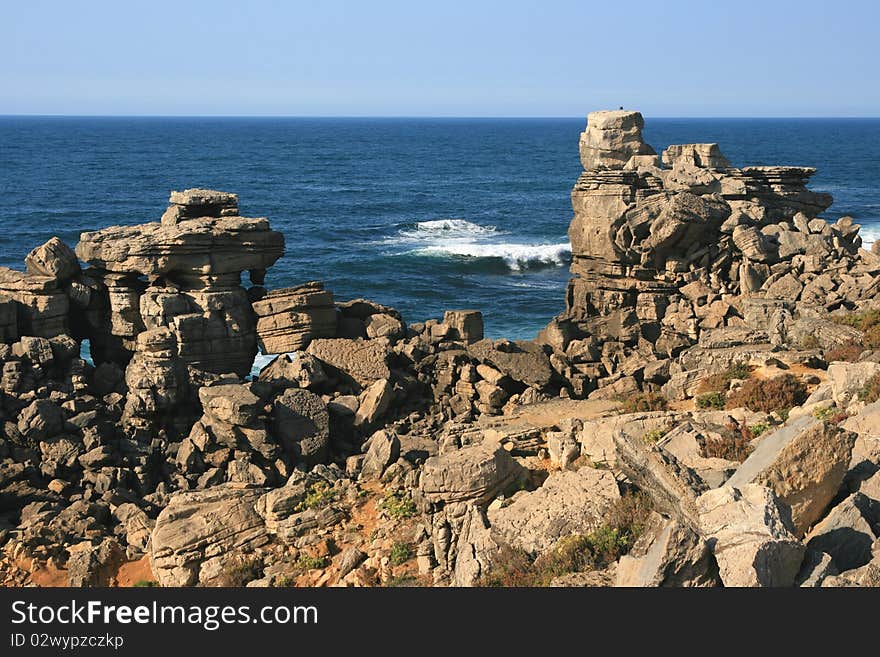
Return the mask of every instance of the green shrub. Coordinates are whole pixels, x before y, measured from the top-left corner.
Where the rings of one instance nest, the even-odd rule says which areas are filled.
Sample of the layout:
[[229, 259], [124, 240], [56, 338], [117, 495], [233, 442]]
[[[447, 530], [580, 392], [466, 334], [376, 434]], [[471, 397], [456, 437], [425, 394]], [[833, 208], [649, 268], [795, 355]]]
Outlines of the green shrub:
[[296, 506], [296, 511], [302, 511], [308, 509], [320, 508], [327, 505], [336, 498], [337, 491], [327, 482], [320, 481], [309, 485], [306, 490], [306, 495], [302, 501]]
[[296, 570], [302, 572], [310, 570], [325, 568], [329, 562], [329, 558], [325, 556], [311, 556], [307, 554], [301, 554], [295, 564]]
[[749, 432], [752, 438], [756, 438], [761, 435], [762, 435], [773, 427], [767, 423], [757, 423], [749, 427]]
[[133, 585], [133, 587], [155, 587], [159, 586], [157, 581], [142, 579], [137, 581]]
[[621, 411], [624, 413], [630, 413], [667, 410], [668, 406], [668, 400], [661, 395], [653, 393], [641, 393], [621, 400]]
[[397, 566], [403, 564], [411, 558], [412, 554], [410, 546], [405, 543], [395, 543], [391, 549], [390, 558], [391, 564]]
[[394, 518], [401, 519], [412, 517], [418, 512], [415, 504], [409, 495], [402, 491], [387, 491], [380, 506], [388, 515]]
[[648, 444], [652, 444], [656, 443], [664, 437], [669, 430], [667, 427], [662, 427], [646, 432], [643, 437], [643, 441]]
[[741, 388], [733, 393], [727, 400], [727, 408], [745, 407], [755, 412], [773, 413], [771, 412], [787, 413], [792, 407], [801, 405], [807, 398], [807, 393], [805, 384], [792, 374], [785, 374], [769, 379], [751, 379], [745, 382]]
[[727, 399], [725, 394], [721, 392], [711, 392], [702, 395], [696, 398], [696, 406], [700, 409], [713, 409], [722, 410], [725, 408]]

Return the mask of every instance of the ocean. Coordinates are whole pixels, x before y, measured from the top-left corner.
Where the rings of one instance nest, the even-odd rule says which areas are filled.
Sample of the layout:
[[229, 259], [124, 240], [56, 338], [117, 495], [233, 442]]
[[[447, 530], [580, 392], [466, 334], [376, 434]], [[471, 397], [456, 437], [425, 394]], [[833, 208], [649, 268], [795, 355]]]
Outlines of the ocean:
[[[98, 118], [0, 117], [0, 191], [4, 200], [0, 223], [0, 266], [22, 268], [26, 252], [54, 235], [75, 246], [81, 231], [159, 220], [172, 189], [207, 187], [238, 193], [243, 216], [263, 216], [286, 237], [286, 253], [267, 275], [268, 287], [281, 287], [321, 278], [339, 301], [362, 297], [399, 308], [408, 323], [441, 316], [445, 309], [477, 308], [483, 311], [487, 336], [527, 340], [563, 309], [570, 254], [566, 231], [572, 215], [569, 193], [579, 173], [578, 138], [586, 119]], [[866, 242], [880, 236], [880, 119], [647, 119], [644, 137], [659, 151], [670, 143], [717, 142], [734, 166], [784, 164], [818, 167], [811, 187], [833, 194], [835, 201], [825, 218], [849, 214], [862, 224]]]

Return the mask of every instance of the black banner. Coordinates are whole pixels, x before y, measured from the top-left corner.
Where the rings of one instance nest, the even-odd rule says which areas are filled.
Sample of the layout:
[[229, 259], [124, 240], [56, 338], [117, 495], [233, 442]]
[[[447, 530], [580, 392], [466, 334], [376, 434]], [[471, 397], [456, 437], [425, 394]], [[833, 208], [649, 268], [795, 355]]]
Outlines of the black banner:
[[[789, 649], [799, 637], [791, 635], [795, 627], [809, 628], [813, 640], [823, 628], [833, 629], [845, 609], [874, 606], [877, 594], [867, 590], [720, 590], [528, 589], [246, 589], [137, 589], [0, 589], [1, 655], [34, 654], [70, 654], [169, 655], [188, 654], [191, 647], [229, 655], [235, 650], [264, 650], [276, 655], [277, 648], [290, 647], [289, 655], [309, 647], [338, 653], [341, 648], [379, 650], [381, 654], [413, 654], [405, 647], [444, 647], [456, 657], [463, 648], [468, 655], [480, 643], [496, 651], [506, 645], [521, 655], [527, 645], [545, 648], [574, 642], [584, 648], [610, 639], [628, 652], [635, 648], [658, 649], [658, 643], [709, 636], [729, 646], [762, 633], [775, 637], [785, 627]], [[867, 646], [871, 641], [870, 632], [863, 636]]]

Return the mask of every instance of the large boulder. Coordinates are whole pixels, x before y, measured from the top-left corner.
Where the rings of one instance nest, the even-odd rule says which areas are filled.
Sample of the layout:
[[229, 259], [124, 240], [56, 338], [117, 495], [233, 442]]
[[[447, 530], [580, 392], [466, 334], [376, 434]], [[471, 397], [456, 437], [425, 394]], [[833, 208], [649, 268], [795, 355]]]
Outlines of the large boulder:
[[488, 441], [477, 445], [466, 447], [444, 454], [428, 458], [423, 465], [420, 481], [420, 489], [425, 498], [431, 503], [438, 504], [471, 501], [482, 506], [487, 504], [522, 476], [522, 469], [502, 446]]
[[787, 587], [793, 584], [802, 564], [805, 548], [796, 538], [785, 508], [770, 488], [752, 484], [746, 484], [738, 488], [727, 485], [704, 493], [697, 500], [701, 533], [709, 544], [718, 563], [720, 576], [725, 587]]
[[633, 156], [642, 155], [656, 155], [655, 151], [642, 140], [641, 130], [644, 126], [644, 121], [640, 112], [625, 110], [604, 110], [588, 113], [586, 130], [580, 134], [580, 154], [583, 167], [587, 170], [598, 168], [622, 169]]
[[618, 465], [625, 475], [650, 497], [657, 510], [675, 518], [687, 526], [696, 531], [699, 526], [697, 507], [695, 503], [698, 495], [707, 489], [707, 485], [691, 469], [679, 462], [677, 458], [656, 445], [646, 442], [643, 435], [632, 435], [621, 428], [613, 435]]
[[615, 585], [621, 587], [699, 587], [716, 586], [720, 584], [717, 564], [707, 542], [692, 529], [673, 519], [664, 518], [653, 512], [642, 534], [638, 538], [628, 554], [621, 557], [617, 569]]
[[297, 351], [305, 348], [313, 338], [333, 338], [336, 333], [337, 318], [332, 293], [325, 290], [322, 281], [312, 281], [297, 287], [271, 290], [263, 298], [253, 302], [252, 306], [257, 316], [256, 330], [260, 346], [265, 353], [273, 354]]
[[291, 388], [286, 390], [274, 400], [271, 417], [272, 432], [275, 438], [280, 441], [287, 453], [294, 457], [299, 462], [309, 467], [327, 460], [330, 435], [330, 422], [327, 407], [322, 398], [307, 390], [296, 388]]
[[620, 496], [614, 475], [609, 471], [584, 467], [574, 471], [559, 471], [550, 475], [540, 488], [531, 492], [521, 492], [515, 495], [511, 503], [499, 509], [489, 509], [488, 516], [492, 528], [501, 534], [508, 543], [533, 555], [538, 555], [549, 549], [560, 539], [567, 536], [588, 534], [603, 522], [606, 511]]
[[471, 356], [482, 363], [487, 364], [514, 380], [522, 383], [528, 386], [540, 389], [546, 387], [550, 382], [553, 376], [553, 370], [548, 357], [544, 352], [542, 346], [536, 343], [523, 341], [516, 342], [502, 341], [493, 341], [486, 339], [468, 345], [468, 351]]
[[255, 503], [266, 491], [258, 488], [239, 488], [232, 484], [223, 484], [203, 491], [181, 492], [173, 496], [158, 517], [151, 536], [150, 559], [153, 572], [161, 586], [190, 586], [198, 583], [202, 563], [209, 558], [231, 556], [238, 552], [249, 551], [268, 542], [268, 532], [263, 519], [255, 510]]
[[380, 340], [370, 340], [337, 338], [335, 339], [315, 339], [309, 344], [307, 352], [322, 362], [330, 375], [340, 378], [344, 383], [352, 383], [361, 390], [377, 380], [390, 378], [390, 370], [387, 363], [389, 353], [387, 343]]
[[845, 362], [832, 362], [828, 368], [828, 375], [832, 391], [832, 397], [839, 407], [845, 408], [854, 401], [858, 400], [858, 395], [870, 379], [880, 374], [880, 363], [868, 362], [849, 363]]
[[792, 421], [786, 426], [763, 438], [752, 453], [725, 484], [737, 488], [751, 483], [771, 488], [780, 500], [790, 507], [795, 534], [800, 537], [821, 517], [840, 487], [848, 468], [856, 435], [834, 424], [820, 421], [810, 416], [802, 416]]
[[805, 538], [808, 547], [825, 553], [831, 556], [836, 567], [842, 572], [863, 566], [872, 560], [871, 546], [877, 538], [874, 527], [880, 527], [880, 501], [873, 500], [862, 493], [854, 493], [832, 509], [810, 532]]
[[57, 237], [53, 237], [46, 243], [32, 250], [25, 258], [27, 272], [34, 275], [51, 277], [61, 281], [66, 281], [78, 275], [81, 271], [78, 259], [72, 249]]

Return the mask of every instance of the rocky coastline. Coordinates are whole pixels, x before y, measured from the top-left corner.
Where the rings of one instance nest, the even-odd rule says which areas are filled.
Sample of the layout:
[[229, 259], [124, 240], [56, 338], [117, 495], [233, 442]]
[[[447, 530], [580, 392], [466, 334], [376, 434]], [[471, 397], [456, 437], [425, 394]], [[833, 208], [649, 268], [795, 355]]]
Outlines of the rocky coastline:
[[[579, 144], [583, 170], [572, 188], [571, 277], [559, 313], [532, 342], [486, 339], [480, 310], [451, 309], [441, 318], [408, 323], [396, 309], [363, 299], [340, 301], [319, 280], [284, 289], [266, 289], [266, 273], [284, 253], [285, 239], [265, 218], [240, 217], [237, 194], [198, 188], [173, 193], [160, 221], [83, 233], [74, 249], [56, 237], [26, 254], [24, 272], [0, 267], [0, 581], [6, 586], [880, 586], [880, 242], [867, 251], [852, 218], [822, 219], [833, 199], [806, 186], [815, 169], [799, 166], [732, 167], [718, 144], [671, 144], [659, 154], [642, 139], [643, 118], [637, 111], [591, 112]], [[250, 375], [257, 353], [278, 354], [256, 377]]]

